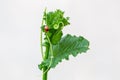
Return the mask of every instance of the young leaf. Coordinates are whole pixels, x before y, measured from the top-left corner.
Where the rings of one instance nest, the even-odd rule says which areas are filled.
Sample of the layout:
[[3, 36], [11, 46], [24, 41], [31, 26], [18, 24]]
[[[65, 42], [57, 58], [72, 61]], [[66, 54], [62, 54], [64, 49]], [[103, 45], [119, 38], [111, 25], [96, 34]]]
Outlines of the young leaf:
[[[57, 64], [63, 60], [61, 59], [65, 59], [68, 60], [70, 55], [73, 55], [74, 57], [77, 56], [78, 53], [86, 52], [89, 48], [88, 49], [89, 45], [89, 41], [84, 38], [85, 37], [79, 36], [81, 37], [72, 36], [69, 34], [67, 35], [61, 39], [59, 43], [55, 45], [53, 45], [53, 50], [54, 56], [51, 67], [52, 68], [56, 67]], [[49, 66], [50, 62], [50, 58], [47, 59], [40, 64], [39, 67], [41, 69], [46, 66]]]
[[[59, 29], [57, 28], [61, 27], [71, 24], [67, 21], [69, 21], [69, 17], [64, 17], [64, 12], [58, 9], [56, 11], [52, 12], [48, 12], [46, 15], [46, 20], [45, 18], [46, 25], [48, 25], [50, 29]], [[62, 23], [64, 25], [61, 26], [58, 24]], [[56, 27], [56, 25], [57, 25], [57, 26]]]
[[61, 31], [54, 33], [52, 37], [51, 38], [51, 42], [53, 45], [57, 44], [60, 40], [63, 34], [62, 31]]

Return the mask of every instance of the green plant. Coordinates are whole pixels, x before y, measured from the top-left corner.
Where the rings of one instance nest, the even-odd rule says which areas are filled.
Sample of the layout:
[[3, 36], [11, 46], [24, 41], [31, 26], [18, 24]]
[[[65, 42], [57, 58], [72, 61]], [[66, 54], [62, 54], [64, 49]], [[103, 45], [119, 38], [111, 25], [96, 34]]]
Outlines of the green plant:
[[[47, 76], [48, 72], [51, 68], [55, 68], [58, 63], [61, 62], [62, 62], [63, 59], [69, 60], [69, 56], [72, 55], [75, 57], [79, 53], [86, 52], [89, 48], [88, 49], [89, 45], [89, 41], [84, 38], [85, 37], [79, 36], [80, 37], [70, 35], [70, 34], [65, 35], [67, 36], [62, 37], [63, 33], [62, 31], [65, 26], [70, 25], [69, 18], [70, 17], [64, 17], [64, 12], [58, 9], [56, 11], [50, 12], [46, 12], [46, 9], [45, 9], [42, 21], [41, 30], [41, 51], [43, 60], [41, 63], [41, 64], [38, 65], [39, 69], [43, 71], [43, 76], [42, 80], [47, 80]], [[43, 47], [45, 47], [45, 52], [43, 52]], [[44, 39], [42, 37], [43, 34], [42, 33], [44, 33]], [[43, 42], [42, 40], [43, 39]]]

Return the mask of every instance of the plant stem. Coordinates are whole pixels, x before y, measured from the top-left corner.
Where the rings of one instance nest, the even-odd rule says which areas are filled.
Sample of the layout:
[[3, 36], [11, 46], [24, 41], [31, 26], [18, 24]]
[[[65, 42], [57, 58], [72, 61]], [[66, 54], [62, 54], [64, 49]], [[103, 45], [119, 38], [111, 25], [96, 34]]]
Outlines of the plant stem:
[[[44, 57], [43, 52], [42, 39], [42, 29], [40, 29], [40, 45], [41, 49], [42, 59]], [[44, 20], [42, 19], [41, 27], [42, 25], [43, 27]]]
[[40, 36], [40, 45], [41, 49], [42, 59], [44, 57], [43, 52], [42, 41], [42, 31], [41, 29]]
[[[42, 75], [43, 79], [43, 80], [47, 80], [48, 70], [47, 72], [48, 67], [45, 66], [43, 69], [43, 77]], [[45, 55], [44, 56], [44, 60], [48, 59], [49, 53], [49, 46], [50, 48], [49, 44], [47, 45], [46, 46]]]
[[[48, 74], [48, 72], [45, 72], [47, 70], [47, 67], [45, 67], [43, 68], [43, 80], [47, 80], [47, 77], [48, 75], [47, 74]], [[45, 72], [45, 73], [44, 72]]]
[[[40, 44], [42, 57], [44, 59], [43, 51], [42, 40], [42, 29], [40, 29]], [[42, 20], [41, 26], [43, 26], [44, 22], [44, 19], [46, 15], [46, 9], [48, 8], [45, 8]]]

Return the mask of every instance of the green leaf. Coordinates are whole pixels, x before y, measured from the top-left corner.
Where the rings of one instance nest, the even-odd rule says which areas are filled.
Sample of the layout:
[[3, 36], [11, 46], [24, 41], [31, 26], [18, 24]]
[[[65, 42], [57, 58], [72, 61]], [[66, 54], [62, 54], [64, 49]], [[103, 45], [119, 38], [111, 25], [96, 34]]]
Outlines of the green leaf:
[[[69, 34], [67, 35], [61, 39], [59, 43], [57, 45], [53, 45], [53, 47], [54, 59], [53, 57], [51, 68], [57, 67], [55, 66], [64, 59], [68, 60], [70, 55], [73, 55], [74, 57], [78, 55], [80, 53], [86, 52], [89, 48], [88, 49], [89, 45], [89, 41], [84, 38], [85, 37], [79, 36], [81, 37], [72, 36]], [[49, 59], [51, 58], [47, 59], [40, 64], [39, 67], [41, 69], [45, 66], [49, 66], [51, 60]]]
[[[46, 13], [45, 22], [47, 26], [51, 29], [59, 29], [57, 28], [61, 27], [71, 24], [67, 21], [69, 21], [69, 17], [64, 17], [64, 12], [58, 9], [57, 10], [52, 12], [53, 11]], [[61, 23], [64, 25], [59, 25]]]
[[52, 37], [51, 38], [51, 42], [53, 45], [57, 44], [60, 40], [63, 34], [62, 31], [61, 31], [54, 33]]

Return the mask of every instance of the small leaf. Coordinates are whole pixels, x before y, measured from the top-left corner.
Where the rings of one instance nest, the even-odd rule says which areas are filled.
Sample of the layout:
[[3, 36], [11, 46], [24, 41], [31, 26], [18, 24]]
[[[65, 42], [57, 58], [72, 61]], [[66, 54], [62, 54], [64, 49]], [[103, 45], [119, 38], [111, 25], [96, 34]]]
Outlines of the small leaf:
[[55, 45], [56, 44], [59, 42], [63, 34], [62, 31], [57, 31], [59, 32], [54, 33], [52, 37], [51, 38], [51, 43]]

